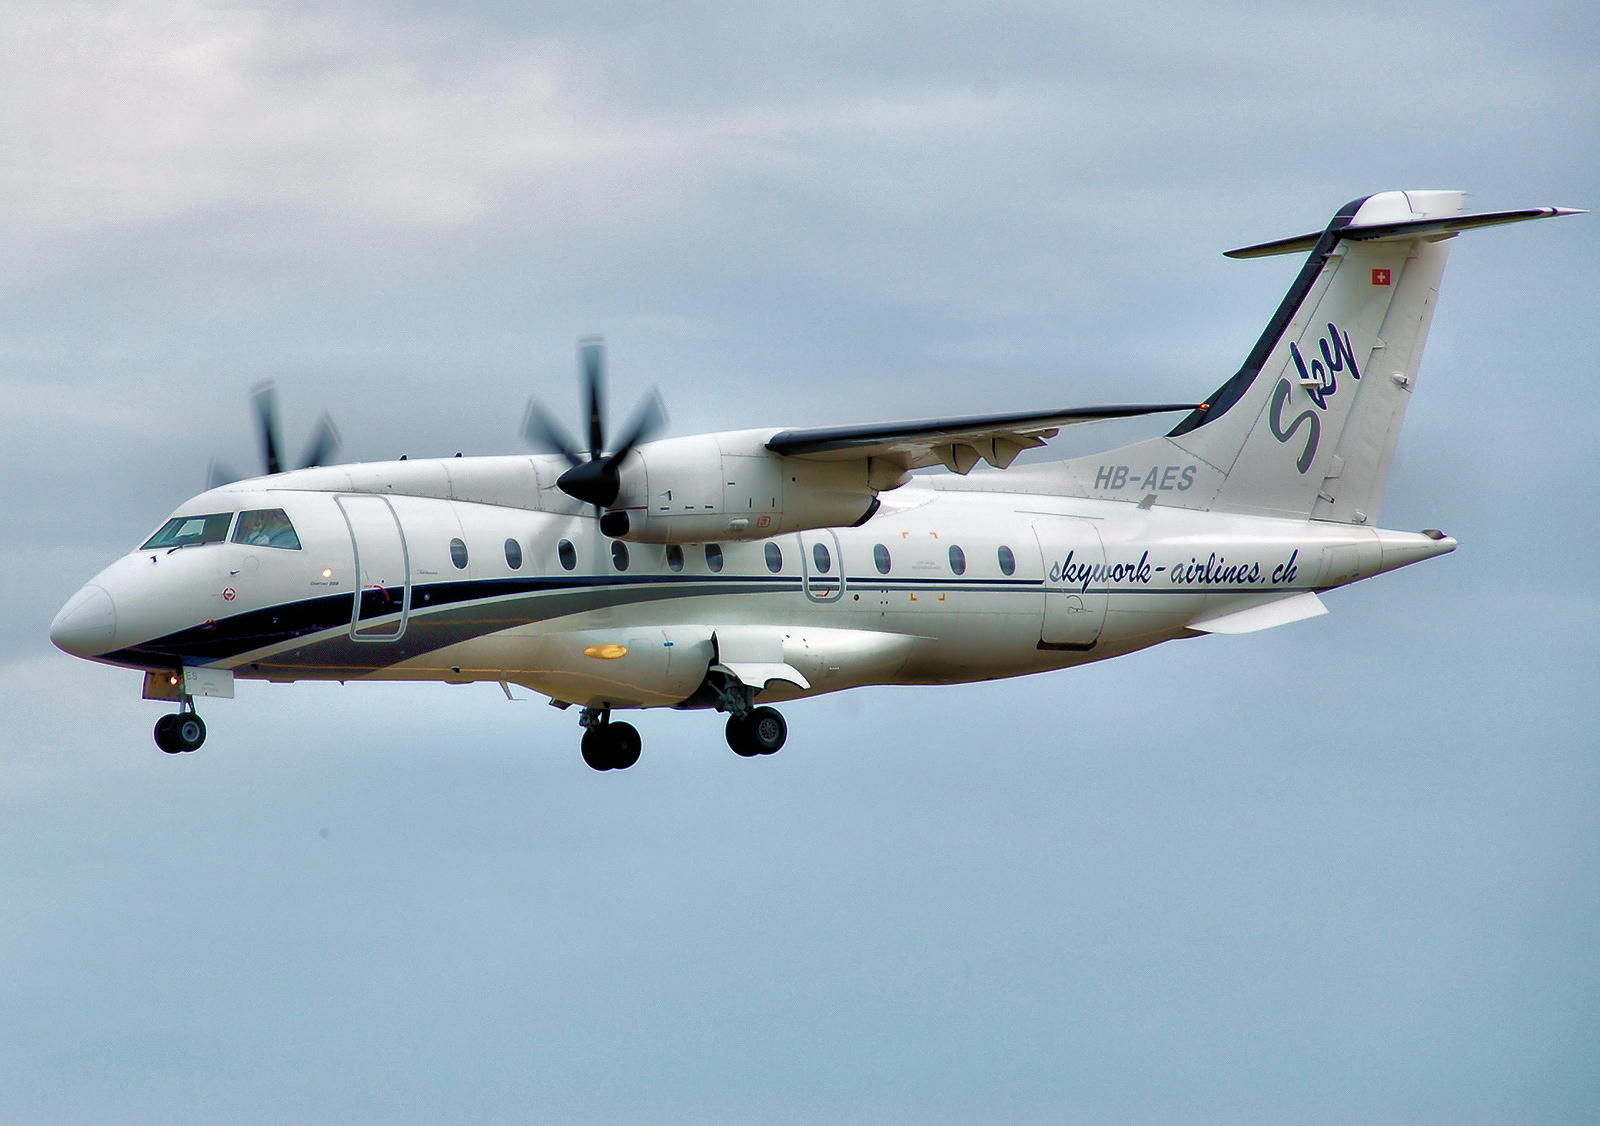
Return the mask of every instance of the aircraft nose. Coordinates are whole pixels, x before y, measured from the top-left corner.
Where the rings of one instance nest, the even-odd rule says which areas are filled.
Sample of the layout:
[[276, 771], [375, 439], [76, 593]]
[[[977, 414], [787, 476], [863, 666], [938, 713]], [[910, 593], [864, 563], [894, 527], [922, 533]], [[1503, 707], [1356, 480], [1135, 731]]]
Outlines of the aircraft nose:
[[82, 657], [95, 657], [109, 650], [116, 631], [116, 615], [114, 602], [105, 588], [93, 583], [86, 585], [65, 604], [52, 623], [50, 630], [51, 641], [59, 648], [71, 655]]

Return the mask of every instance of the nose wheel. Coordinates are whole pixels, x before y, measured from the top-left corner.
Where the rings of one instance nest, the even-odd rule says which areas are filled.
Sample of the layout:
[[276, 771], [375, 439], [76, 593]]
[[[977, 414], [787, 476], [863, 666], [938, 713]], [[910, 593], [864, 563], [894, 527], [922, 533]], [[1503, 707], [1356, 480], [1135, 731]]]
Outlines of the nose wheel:
[[581, 753], [586, 764], [598, 771], [629, 768], [639, 760], [643, 741], [635, 727], [627, 722], [612, 722], [609, 717], [610, 709], [586, 708], [580, 720], [585, 729], [581, 744]]
[[162, 716], [157, 722], [154, 729], [154, 739], [160, 749], [170, 755], [195, 751], [204, 743], [206, 736], [206, 726], [200, 716], [191, 710]]

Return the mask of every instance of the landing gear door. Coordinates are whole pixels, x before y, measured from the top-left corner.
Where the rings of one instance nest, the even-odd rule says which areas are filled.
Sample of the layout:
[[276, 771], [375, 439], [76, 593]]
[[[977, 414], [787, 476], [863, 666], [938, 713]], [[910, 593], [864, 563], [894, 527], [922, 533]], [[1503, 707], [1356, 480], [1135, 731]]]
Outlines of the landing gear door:
[[1043, 556], [1045, 572], [1045, 606], [1039, 648], [1079, 651], [1091, 650], [1099, 638], [1107, 612], [1108, 595], [1104, 577], [1105, 552], [1098, 531], [1092, 521], [1064, 517], [1035, 520], [1034, 526]]
[[810, 600], [821, 603], [838, 603], [844, 592], [844, 566], [836, 536], [832, 531], [823, 529], [800, 533], [802, 565], [805, 593]]
[[336, 498], [350, 531], [354, 555], [357, 588], [349, 637], [356, 642], [394, 642], [404, 634], [409, 616], [411, 597], [408, 551], [402, 528], [389, 500], [383, 496], [349, 495]]

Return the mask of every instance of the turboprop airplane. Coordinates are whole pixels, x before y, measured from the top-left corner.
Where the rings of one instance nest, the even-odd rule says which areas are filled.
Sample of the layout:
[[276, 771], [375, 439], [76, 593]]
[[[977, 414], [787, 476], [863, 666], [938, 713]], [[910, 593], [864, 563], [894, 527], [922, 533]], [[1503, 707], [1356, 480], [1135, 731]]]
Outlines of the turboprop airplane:
[[[213, 487], [185, 503], [139, 548], [110, 565], [69, 600], [50, 627], [54, 643], [69, 654], [144, 671], [144, 697], [180, 705], [156, 724], [155, 742], [169, 754], [196, 750], [206, 738], [196, 697], [232, 697], [236, 680], [431, 680], [517, 684], [579, 711], [584, 761], [597, 770], [631, 767], [642, 748], [636, 727], [612, 716], [623, 709], [712, 708], [727, 713], [726, 742], [744, 757], [778, 751], [788, 731], [775, 703], [866, 685], [954, 683], [1038, 673], [1113, 657], [1177, 638], [1255, 631], [1325, 613], [1321, 592], [1455, 550], [1442, 531], [1390, 531], [1375, 526], [1403, 417], [1412, 394], [1452, 237], [1477, 227], [1575, 213], [1559, 207], [1463, 216], [1459, 191], [1390, 191], [1349, 202], [1321, 231], [1229, 252], [1235, 258], [1306, 252], [1306, 262], [1239, 370], [1202, 403], [1120, 406], [807, 430], [760, 429], [651, 440], [663, 417], [652, 400], [620, 443], [607, 447], [602, 404], [603, 352], [597, 339], [580, 343], [590, 410], [586, 452], [534, 401], [523, 431], [549, 454], [326, 465], [336, 438], [324, 425], [298, 469], [283, 471], [271, 393], [257, 395], [267, 475], [237, 482], [214, 470]], [[1092, 457], [1012, 466], [1019, 453], [1080, 422], [1184, 411], [1168, 434]], [[950, 473], [910, 475], [942, 464]]]

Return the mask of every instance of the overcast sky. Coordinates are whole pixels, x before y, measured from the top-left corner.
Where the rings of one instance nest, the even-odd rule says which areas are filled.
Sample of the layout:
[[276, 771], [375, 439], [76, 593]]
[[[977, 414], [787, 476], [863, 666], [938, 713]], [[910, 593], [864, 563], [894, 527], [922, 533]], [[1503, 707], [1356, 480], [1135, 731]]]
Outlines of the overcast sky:
[[[331, 410], [351, 459], [510, 452], [530, 393], [577, 418], [575, 338], [606, 334], [618, 414], [658, 384], [678, 433], [1203, 397], [1235, 370], [1299, 263], [1226, 261], [1223, 249], [1315, 230], [1347, 199], [1391, 188], [1466, 188], [1472, 209], [1600, 205], [1600, 28], [1591, 4], [459, 4], [6, 1], [0, 14], [0, 457], [7, 566], [0, 578], [0, 1117], [9, 1123], [267, 1123], [1579, 1122], [1600, 1118], [1600, 751], [1595, 685], [1599, 216], [1499, 228], [1457, 239], [1381, 523], [1458, 535], [1456, 554], [1328, 596], [1328, 616], [1255, 635], [1180, 643], [1072, 672], [974, 687], [865, 690], [788, 706], [789, 744], [771, 759], [736, 759], [714, 713], [644, 712], [639, 766], [599, 775], [580, 762], [574, 718], [492, 686], [256, 685], [204, 708], [211, 740], [188, 757], [157, 752], [136, 674], [68, 659], [45, 636], [57, 607], [203, 485], [209, 459], [254, 464], [247, 389], [275, 376], [292, 449]], [[1057, 446], [1087, 451], [1151, 432], [1108, 427]]]

